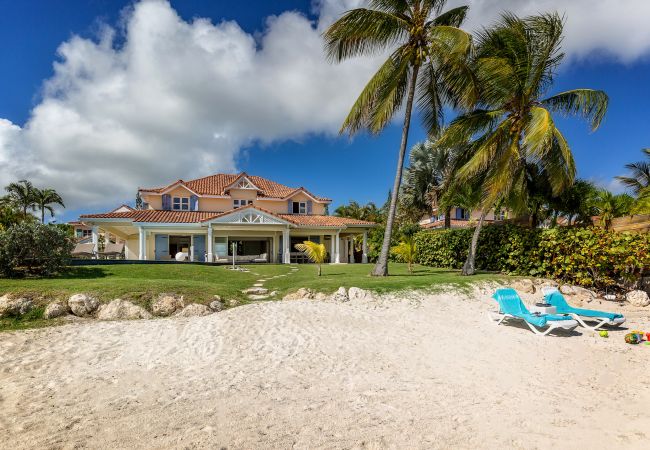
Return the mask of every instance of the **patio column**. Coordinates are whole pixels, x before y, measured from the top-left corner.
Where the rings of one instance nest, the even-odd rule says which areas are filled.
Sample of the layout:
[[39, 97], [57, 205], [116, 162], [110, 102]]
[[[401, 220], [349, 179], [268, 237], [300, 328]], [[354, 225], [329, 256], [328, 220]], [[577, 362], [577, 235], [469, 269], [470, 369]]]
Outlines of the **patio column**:
[[208, 223], [208, 230], [207, 237], [208, 241], [207, 246], [208, 262], [213, 262], [213, 234], [212, 225]]
[[93, 225], [92, 228], [92, 237], [93, 251], [95, 255], [95, 259], [97, 256], [99, 249], [98, 245], [99, 235], [99, 229], [97, 225]]
[[348, 256], [349, 261], [347, 261], [351, 264], [354, 264], [354, 238], [355, 237], [351, 236], [348, 238], [349, 244], [349, 258]]
[[340, 263], [340, 230], [336, 232], [334, 243], [334, 249], [335, 247], [334, 254], [334, 263]]
[[146, 233], [144, 229], [145, 228], [139, 227], [139, 260], [146, 260]]
[[190, 236], [191, 240], [190, 242], [189, 257], [189, 261], [192, 262], [194, 261], [194, 235], [192, 235]]
[[362, 263], [366, 264], [367, 262], [368, 264], [368, 252], [367, 239], [368, 233], [366, 229], [363, 234], [362, 255]]
[[286, 228], [283, 232], [283, 263], [286, 264], [290, 264], [290, 241], [289, 228]]

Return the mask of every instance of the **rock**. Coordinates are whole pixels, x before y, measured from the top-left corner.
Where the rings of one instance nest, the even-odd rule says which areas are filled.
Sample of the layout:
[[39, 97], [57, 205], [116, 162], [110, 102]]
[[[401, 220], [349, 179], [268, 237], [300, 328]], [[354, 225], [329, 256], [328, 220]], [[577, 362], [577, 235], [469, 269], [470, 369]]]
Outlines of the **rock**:
[[360, 288], [355, 287], [351, 287], [348, 291], [348, 296], [350, 300], [359, 299], [372, 299], [372, 293], [369, 292]]
[[[219, 299], [213, 301], [209, 304], [209, 308], [213, 311], [215, 312], [219, 312], [223, 310], [224, 306], [224, 305]], [[214, 296], [217, 297], [219, 296]]]
[[573, 287], [574, 293], [570, 296], [573, 301], [589, 303], [598, 297], [596, 293], [590, 290], [580, 287]]
[[185, 305], [183, 296], [179, 296], [171, 294], [160, 294], [157, 299], [152, 305], [152, 311], [154, 315], [159, 316], [166, 317], [171, 315], [177, 311], [182, 309]]
[[0, 297], [0, 318], [11, 316], [19, 316], [25, 314], [31, 310], [34, 306], [32, 301], [28, 299], [24, 298], [13, 298], [8, 294], [3, 295], [5, 296]]
[[313, 290], [306, 288], [300, 288], [295, 292], [293, 292], [286, 295], [283, 299], [284, 300], [293, 300], [310, 299], [314, 298], [314, 294], [315, 294]]
[[328, 299], [328, 298], [327, 294], [321, 292], [317, 292], [314, 296], [314, 300], [323, 301]]
[[340, 287], [333, 295], [331, 299], [337, 302], [345, 302], [349, 301], [348, 293], [344, 287]]
[[239, 302], [237, 299], [230, 299], [226, 302], [229, 307], [234, 307], [238, 306]]
[[122, 320], [145, 319], [153, 318], [151, 314], [143, 308], [128, 301], [120, 299], [116, 299], [102, 306], [97, 313], [97, 319], [102, 320]]
[[251, 295], [264, 295], [268, 293], [268, 289], [261, 287], [252, 287], [246, 289], [242, 291], [244, 294]]
[[79, 317], [84, 317], [93, 314], [98, 308], [100, 304], [98, 300], [91, 296], [84, 294], [73, 294], [68, 300], [68, 306], [73, 314]]
[[175, 314], [176, 317], [186, 317], [203, 316], [211, 314], [213, 312], [207, 306], [200, 304], [195, 303], [191, 303], [186, 306]]
[[215, 294], [216, 295], [213, 295], [214, 302], [215, 301], [222, 301], [222, 300], [221, 296]]
[[564, 284], [566, 285], [561, 285], [559, 289], [562, 294], [568, 295], [572, 295], [576, 293], [576, 290], [574, 286], [568, 285]]
[[514, 289], [518, 291], [524, 293], [533, 294], [537, 291], [536, 290], [535, 286], [532, 280], [528, 279], [523, 279], [516, 281], [513, 285]]
[[70, 312], [68, 305], [62, 302], [55, 301], [48, 304], [44, 312], [43, 317], [46, 319], [51, 319], [59, 317], [66, 315]]
[[634, 290], [626, 293], [626, 300], [631, 304], [636, 307], [645, 307], [650, 305], [650, 298], [646, 292], [641, 290]]

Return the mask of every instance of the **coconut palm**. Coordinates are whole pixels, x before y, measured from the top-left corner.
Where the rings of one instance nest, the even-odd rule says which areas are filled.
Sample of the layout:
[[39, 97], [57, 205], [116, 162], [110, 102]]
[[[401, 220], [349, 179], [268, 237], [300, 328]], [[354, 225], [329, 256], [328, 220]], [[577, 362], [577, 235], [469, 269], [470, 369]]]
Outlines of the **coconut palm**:
[[304, 241], [303, 243], [295, 245], [295, 248], [299, 251], [303, 252], [307, 257], [311, 261], [317, 265], [318, 269], [318, 276], [321, 276], [321, 266], [325, 261], [327, 254], [324, 244], [317, 243], [310, 241]]
[[644, 154], [648, 157], [648, 161], [643, 161], [627, 164], [625, 167], [631, 172], [629, 176], [617, 176], [616, 178], [626, 186], [632, 189], [635, 195], [639, 195], [642, 190], [650, 187], [650, 147], [642, 150]]
[[554, 122], [553, 113], [565, 115], [580, 115], [590, 121], [592, 130], [597, 130], [607, 110], [608, 98], [603, 91], [588, 89], [571, 90], [547, 97], [546, 93], [553, 83], [556, 71], [564, 56], [561, 52], [563, 22], [558, 13], [522, 18], [505, 13], [496, 25], [479, 33], [473, 65], [480, 92], [477, 108], [458, 117], [450, 124], [442, 140], [447, 143], [468, 142], [468, 160], [456, 174], [459, 180], [464, 181], [480, 176], [484, 177], [482, 211], [462, 274], [469, 275], [475, 272], [476, 245], [485, 214], [501, 198], [515, 211], [525, 210], [528, 198], [526, 172], [528, 164], [538, 165], [546, 172], [552, 193], [557, 195], [573, 183], [575, 175], [575, 163], [569, 144]]
[[35, 188], [33, 193], [35, 206], [41, 211], [41, 223], [45, 223], [45, 210], [49, 211], [52, 218], [54, 215], [54, 210], [51, 205], [57, 204], [65, 208], [65, 206], [61, 197], [54, 189], [48, 189], [50, 188], [42, 189]]
[[413, 265], [415, 261], [416, 255], [417, 250], [414, 238], [411, 236], [407, 237], [398, 244], [391, 249], [392, 253], [398, 257], [402, 261], [407, 263], [408, 272], [411, 274], [413, 273]]
[[611, 228], [613, 218], [622, 217], [630, 214], [634, 204], [634, 198], [627, 194], [620, 194], [616, 195], [605, 189], [600, 189], [598, 192], [593, 204], [600, 219], [601, 225], [608, 230]]
[[465, 17], [468, 7], [460, 7], [441, 13], [447, 0], [368, 0], [369, 7], [350, 10], [328, 28], [324, 34], [328, 57], [337, 62], [353, 57], [391, 51], [390, 55], [364, 88], [344, 122], [340, 131], [354, 134], [365, 129], [377, 134], [386, 126], [405, 102], [403, 126], [396, 171], [381, 252], [372, 274], [378, 276], [386, 276], [389, 272], [387, 262], [403, 167], [413, 104], [417, 100], [427, 131], [432, 135], [439, 130], [443, 119], [443, 104], [469, 104], [473, 99], [471, 90], [466, 82], [470, 77], [463, 64], [471, 45], [471, 37], [459, 28]]
[[34, 210], [36, 205], [35, 196], [35, 189], [32, 183], [26, 180], [19, 180], [21, 181], [11, 183], [7, 186], [5, 188], [8, 194], [6, 197], [7, 201], [17, 208], [22, 212], [24, 217], [27, 217], [28, 208]]

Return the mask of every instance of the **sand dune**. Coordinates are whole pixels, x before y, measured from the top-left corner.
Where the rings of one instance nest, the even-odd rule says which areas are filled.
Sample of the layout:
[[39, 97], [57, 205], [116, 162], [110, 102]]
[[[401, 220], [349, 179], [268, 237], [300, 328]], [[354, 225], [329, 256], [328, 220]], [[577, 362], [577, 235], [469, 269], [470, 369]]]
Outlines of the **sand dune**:
[[[108, 323], [90, 322], [32, 331], [0, 334], [0, 447], [7, 448], [269, 448], [566, 448], [587, 447], [646, 448], [650, 439], [650, 347], [634, 347], [623, 343], [623, 331], [614, 331], [607, 340], [582, 331], [570, 336], [539, 338], [523, 327], [491, 325], [484, 315], [492, 303], [485, 295], [422, 295], [413, 293], [399, 298], [345, 303], [298, 301], [259, 303], [204, 317]], [[628, 326], [650, 329], [649, 317], [633, 313]]]

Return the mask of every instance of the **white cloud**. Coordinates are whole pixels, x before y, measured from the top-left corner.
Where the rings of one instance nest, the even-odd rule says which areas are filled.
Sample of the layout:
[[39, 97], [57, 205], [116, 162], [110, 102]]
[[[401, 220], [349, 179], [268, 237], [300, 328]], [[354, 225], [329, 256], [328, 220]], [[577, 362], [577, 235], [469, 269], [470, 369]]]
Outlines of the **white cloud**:
[[22, 129], [6, 120], [0, 120], [0, 184], [27, 176], [37, 184], [55, 187], [64, 197], [69, 208], [90, 207], [107, 207], [134, 196], [137, 186], [157, 185], [181, 177], [186, 178], [236, 169], [235, 160], [241, 148], [255, 141], [264, 143], [300, 137], [310, 133], [335, 133], [351, 103], [378, 64], [375, 60], [361, 59], [338, 65], [329, 64], [324, 58], [321, 31], [328, 19], [351, 5], [350, 1], [329, 2], [323, 10], [328, 16], [315, 23], [295, 11], [268, 18], [264, 32], [257, 40], [233, 22], [212, 23], [204, 18], [187, 22], [180, 18], [165, 0], [144, 0], [126, 12], [124, 45], [115, 46], [115, 29], [106, 27], [96, 41], [74, 37], [60, 46], [54, 76], [45, 82], [42, 100], [33, 110], [30, 118]]
[[[301, 137], [310, 133], [335, 133], [357, 94], [378, 65], [378, 58], [360, 58], [336, 66], [325, 61], [320, 33], [345, 10], [361, 5], [363, 0], [320, 0], [312, 3], [319, 18], [314, 23], [295, 11], [269, 18], [263, 32], [256, 37], [242, 30], [236, 22], [213, 23], [206, 19], [182, 20], [165, 0], [143, 0], [126, 11], [121, 32], [107, 26], [96, 40], [74, 37], [60, 45], [54, 76], [45, 82], [42, 99], [22, 128], [0, 118], [0, 186], [26, 176], [37, 184], [54, 187], [63, 195], [69, 208], [103, 208], [133, 197], [136, 187], [156, 185], [181, 177], [186, 178], [235, 169], [239, 150], [255, 141], [265, 143]], [[535, 0], [472, 0], [468, 28], [490, 23], [504, 8], [522, 14], [558, 9], [568, 15], [565, 46], [571, 56], [582, 57], [596, 50], [608, 52], [625, 62], [648, 52], [650, 29], [645, 23], [650, 15], [650, 1], [642, 0]], [[465, 2], [453, 0], [448, 7]]]
[[506, 10], [521, 15], [530, 15], [545, 12], [557, 11], [566, 17], [565, 37], [563, 48], [569, 57], [581, 59], [597, 51], [623, 62], [629, 62], [642, 56], [646, 56], [650, 49], [650, 28], [647, 23], [650, 16], [650, 1], [646, 0], [450, 0], [447, 6], [470, 5], [470, 11], [466, 25], [468, 29], [475, 30], [494, 22], [502, 11]]

